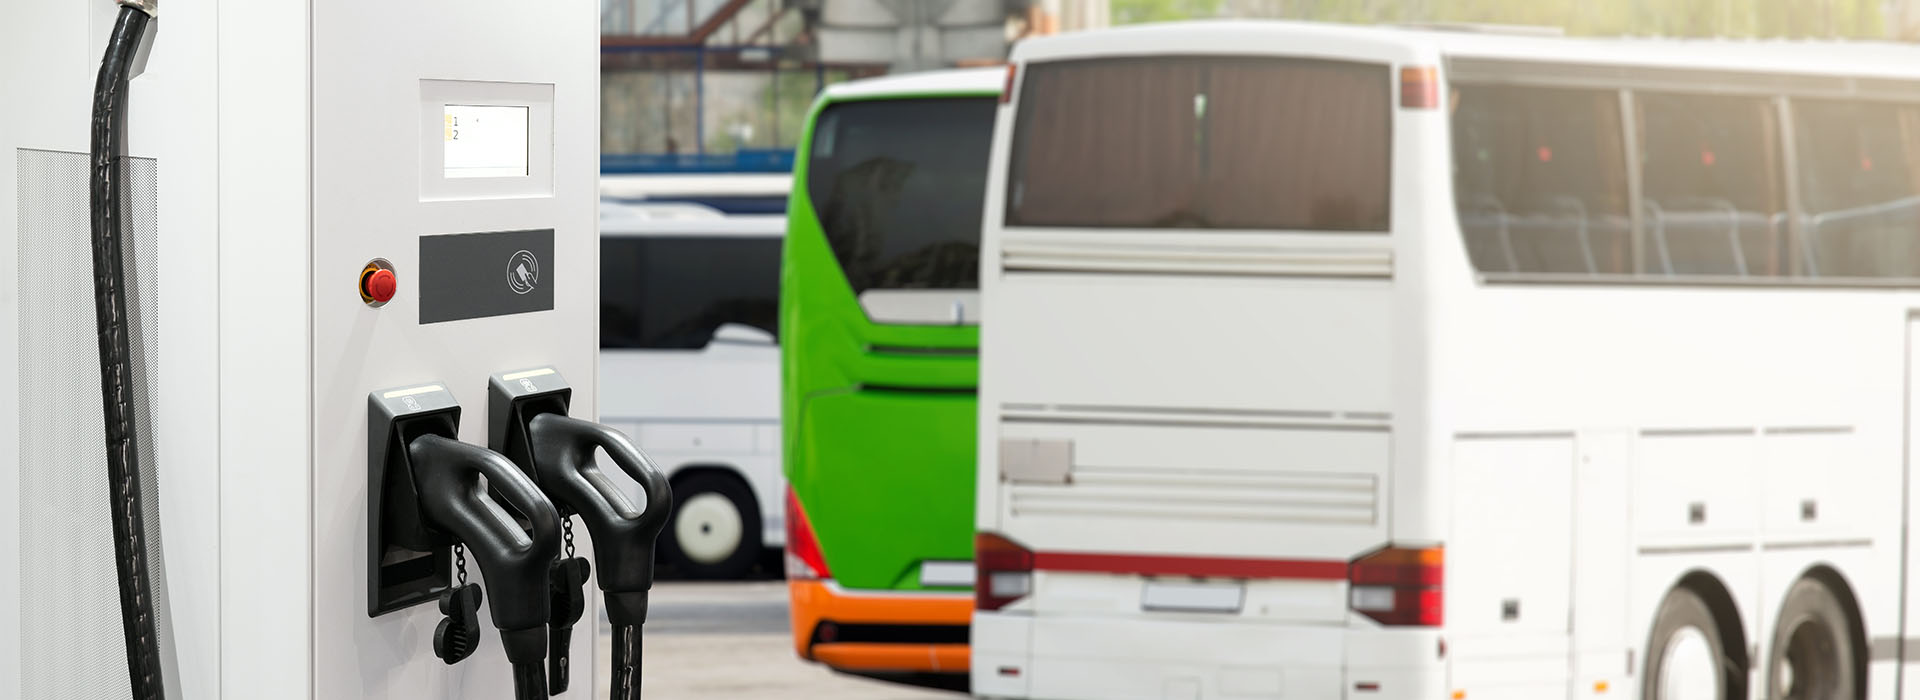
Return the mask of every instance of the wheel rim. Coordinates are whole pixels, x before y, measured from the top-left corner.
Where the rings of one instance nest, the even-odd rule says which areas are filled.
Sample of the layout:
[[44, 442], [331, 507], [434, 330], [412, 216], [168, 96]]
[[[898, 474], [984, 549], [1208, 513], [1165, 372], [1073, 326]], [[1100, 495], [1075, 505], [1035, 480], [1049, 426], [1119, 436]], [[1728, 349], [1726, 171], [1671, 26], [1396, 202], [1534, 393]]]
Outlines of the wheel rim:
[[743, 536], [743, 521], [740, 511], [730, 499], [715, 493], [701, 493], [676, 505], [675, 540], [682, 553], [690, 560], [703, 564], [713, 564], [726, 560], [738, 550]]
[[1840, 674], [1844, 672], [1838, 665], [1837, 643], [1832, 628], [1816, 618], [1806, 617], [1798, 620], [1793, 624], [1775, 672], [1775, 696], [1784, 700], [1833, 700], [1839, 698]]
[[1720, 674], [1712, 644], [1705, 632], [1697, 627], [1688, 626], [1675, 631], [1666, 644], [1662, 654], [1658, 682], [1660, 700], [1720, 700]]

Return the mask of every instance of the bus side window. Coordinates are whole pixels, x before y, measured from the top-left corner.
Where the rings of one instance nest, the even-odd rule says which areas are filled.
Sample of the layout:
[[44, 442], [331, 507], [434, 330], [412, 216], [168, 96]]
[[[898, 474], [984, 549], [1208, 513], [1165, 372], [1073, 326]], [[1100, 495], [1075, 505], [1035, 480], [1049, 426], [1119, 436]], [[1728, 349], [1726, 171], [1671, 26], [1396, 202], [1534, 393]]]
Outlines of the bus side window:
[[1777, 119], [1772, 101], [1766, 98], [1638, 92], [1636, 98], [1643, 188], [1643, 271], [1649, 275], [1777, 276], [1786, 274], [1786, 223]]
[[1631, 220], [1628, 214], [1625, 161], [1618, 99], [1616, 91], [1507, 86], [1464, 85], [1457, 88], [1452, 124], [1455, 193], [1458, 216], [1472, 262], [1483, 273], [1617, 274], [1627, 272]]
[[1916, 158], [1920, 158], [1920, 105], [1811, 99], [1794, 99], [1792, 107], [1801, 191], [1801, 275], [1829, 278], [1920, 277], [1920, 184], [1915, 180]]
[[601, 244], [601, 348], [606, 349], [699, 349], [707, 346], [720, 326], [729, 323], [755, 327], [776, 335], [780, 242], [777, 237], [712, 236], [651, 236], [643, 237], [604, 237]]

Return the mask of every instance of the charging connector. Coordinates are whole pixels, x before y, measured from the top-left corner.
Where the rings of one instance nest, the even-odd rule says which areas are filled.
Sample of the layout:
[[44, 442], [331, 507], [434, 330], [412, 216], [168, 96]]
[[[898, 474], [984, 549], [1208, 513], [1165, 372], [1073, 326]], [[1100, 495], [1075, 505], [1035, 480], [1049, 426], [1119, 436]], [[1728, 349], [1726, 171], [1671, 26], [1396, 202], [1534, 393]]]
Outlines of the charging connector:
[[116, 0], [120, 6], [136, 9], [142, 11], [150, 18], [157, 17], [158, 9], [158, 0]]

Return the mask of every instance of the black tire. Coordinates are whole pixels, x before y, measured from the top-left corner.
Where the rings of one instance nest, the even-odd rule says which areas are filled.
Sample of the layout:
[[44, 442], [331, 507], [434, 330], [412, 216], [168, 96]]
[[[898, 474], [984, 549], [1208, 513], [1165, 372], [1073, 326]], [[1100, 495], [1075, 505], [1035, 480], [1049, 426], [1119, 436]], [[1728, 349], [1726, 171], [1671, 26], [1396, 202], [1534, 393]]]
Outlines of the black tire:
[[1704, 638], [1713, 659], [1717, 660], [1720, 672], [1716, 676], [1719, 700], [1731, 700], [1731, 678], [1725, 667], [1729, 666], [1725, 643], [1721, 636], [1719, 627], [1710, 607], [1697, 593], [1685, 588], [1678, 588], [1671, 592], [1662, 603], [1647, 645], [1641, 696], [1644, 700], [1669, 700], [1662, 685], [1669, 648], [1683, 636], [1696, 631]]
[[[663, 561], [670, 564], [687, 577], [705, 579], [733, 579], [742, 577], [752, 570], [763, 549], [761, 533], [762, 521], [757, 501], [747, 485], [732, 474], [714, 471], [699, 471], [673, 483], [675, 506], [671, 520], [659, 536], [658, 545]], [[731, 505], [738, 517], [739, 535], [737, 545], [730, 551], [713, 553], [711, 543], [682, 542], [682, 527], [692, 528], [695, 533], [708, 532], [717, 527], [729, 527], [728, 523], [699, 522], [695, 520], [723, 503]]]
[[1767, 666], [1766, 697], [1775, 700], [1857, 700], [1860, 690], [1857, 686], [1856, 666], [1859, 650], [1854, 648], [1855, 637], [1849, 615], [1835, 594], [1823, 583], [1814, 579], [1801, 579], [1789, 590], [1777, 619]]

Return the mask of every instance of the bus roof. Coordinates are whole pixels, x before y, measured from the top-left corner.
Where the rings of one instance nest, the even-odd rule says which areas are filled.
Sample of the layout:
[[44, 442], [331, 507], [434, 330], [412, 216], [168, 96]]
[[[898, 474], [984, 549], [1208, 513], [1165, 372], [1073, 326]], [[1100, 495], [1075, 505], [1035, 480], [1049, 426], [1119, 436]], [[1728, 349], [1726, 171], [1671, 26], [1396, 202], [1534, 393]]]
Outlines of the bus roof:
[[786, 217], [782, 215], [738, 215], [703, 218], [652, 218], [644, 216], [607, 216], [600, 220], [601, 237], [723, 237], [782, 238], [786, 232]]
[[907, 95], [998, 95], [1002, 90], [1006, 76], [1005, 67], [987, 67], [906, 73], [839, 83], [828, 86], [822, 98], [829, 102], [851, 100], [877, 99]]
[[601, 197], [629, 199], [681, 198], [703, 196], [783, 196], [790, 190], [791, 174], [681, 174], [603, 175], [600, 179]]
[[[1195, 53], [1222, 53], [1222, 47], [1257, 45], [1276, 47], [1267, 53], [1284, 53], [1289, 38], [1314, 37], [1429, 50], [1449, 59], [1463, 58], [1516, 63], [1569, 64], [1623, 68], [1675, 68], [1727, 72], [1908, 79], [1920, 79], [1920, 47], [1883, 41], [1753, 39], [1565, 38], [1509, 33], [1471, 32], [1304, 22], [1239, 20], [1187, 22], [1133, 26], [1100, 31], [1069, 33], [1023, 41], [1014, 48], [1014, 61], [1043, 60], [1091, 55], [1166, 54], [1169, 46]], [[1137, 49], [1143, 42], [1156, 47], [1148, 52]]]

